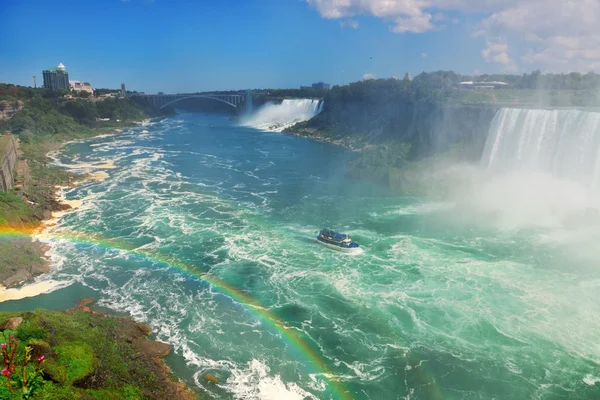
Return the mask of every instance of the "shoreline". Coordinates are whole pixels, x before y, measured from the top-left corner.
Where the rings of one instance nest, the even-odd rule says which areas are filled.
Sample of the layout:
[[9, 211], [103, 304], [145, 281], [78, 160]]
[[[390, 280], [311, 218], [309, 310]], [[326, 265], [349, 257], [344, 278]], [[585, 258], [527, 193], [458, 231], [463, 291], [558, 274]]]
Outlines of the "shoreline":
[[[94, 199], [94, 195], [78, 199], [67, 199], [68, 193], [84, 183], [92, 181], [100, 182], [111, 176], [107, 170], [116, 169], [115, 159], [98, 163], [83, 163], [67, 165], [59, 163], [54, 165], [71, 173], [68, 182], [48, 187], [59, 209], [44, 211], [44, 215], [37, 225], [23, 241], [27, 240], [38, 249], [44, 268], [6, 287], [0, 285], [0, 303], [33, 297], [69, 286], [71, 282], [64, 282], [42, 278], [53, 270], [49, 253], [52, 249], [50, 240], [53, 229], [59, 222], [62, 217], [78, 210], [87, 200]], [[177, 378], [164, 358], [173, 350], [171, 345], [150, 339], [151, 330], [150, 326], [135, 321], [130, 316], [118, 317], [102, 311], [95, 311], [92, 305], [93, 299], [82, 299], [77, 307], [64, 311], [65, 315], [76, 313], [88, 314], [93, 319], [109, 321], [118, 321], [121, 326], [136, 327], [141, 333], [126, 340], [127, 345], [133, 344], [137, 353], [133, 359], [137, 362], [144, 362], [157, 378], [162, 391], [170, 398], [190, 400], [198, 398], [198, 393], [194, 391], [188, 383]], [[53, 160], [52, 153], [57, 153], [68, 144], [116, 136], [120, 135], [125, 129], [116, 129], [114, 133], [105, 133], [59, 143], [48, 143], [45, 153], [46, 159]], [[143, 384], [138, 387], [143, 391], [156, 390], [155, 386], [150, 389]], [[138, 122], [135, 126], [142, 126], [144, 122]], [[47, 312], [41, 309], [37, 312]]]
[[[29, 233], [29, 242], [38, 250], [41, 266], [31, 271], [18, 270], [2, 282], [11, 281], [8, 285], [0, 284], [0, 303], [12, 300], [18, 300], [43, 294], [61, 288], [63, 283], [51, 280], [39, 280], [38, 278], [47, 274], [53, 269], [48, 253], [51, 249], [47, 241], [43, 240], [49, 229], [55, 226], [63, 216], [76, 211], [89, 198], [70, 200], [65, 199], [65, 193], [66, 189], [73, 189], [82, 184], [89, 181], [101, 181], [111, 176], [105, 171], [81, 173], [68, 168], [64, 169], [75, 175], [76, 179], [65, 184], [57, 185], [51, 188], [54, 201], [59, 205], [60, 209], [52, 211], [46, 210], [38, 225]], [[60, 142], [51, 142], [43, 144], [46, 158], [52, 159], [51, 153], [58, 152], [68, 144], [116, 136], [123, 132], [125, 128], [111, 128], [115, 131], [110, 133], [103, 132], [92, 136]], [[90, 169], [115, 169], [113, 160], [99, 165], [85, 164], [83, 168]], [[136, 126], [142, 126], [143, 122], [136, 122]], [[107, 128], [98, 128], [104, 130]]]
[[364, 150], [364, 148], [372, 146], [367, 144], [360, 147], [362, 148], [357, 148], [350, 144], [343, 143], [343, 139], [336, 140], [322, 136], [306, 134], [306, 132], [302, 131], [295, 131], [289, 130], [295, 126], [282, 130], [281, 133], [304, 138], [324, 143], [328, 143], [345, 149], [352, 152], [359, 153]]

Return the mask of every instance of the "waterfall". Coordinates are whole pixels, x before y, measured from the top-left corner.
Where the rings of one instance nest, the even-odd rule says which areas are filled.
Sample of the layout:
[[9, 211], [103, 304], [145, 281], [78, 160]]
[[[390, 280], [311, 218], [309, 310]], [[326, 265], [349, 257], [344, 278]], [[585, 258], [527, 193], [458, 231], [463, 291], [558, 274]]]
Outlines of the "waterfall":
[[509, 108], [504, 108], [499, 110], [492, 121], [481, 162], [491, 170], [502, 172], [515, 171], [538, 172], [549, 174], [557, 178], [579, 183], [589, 188], [598, 189], [600, 177], [600, 113], [574, 110], [536, 110]]
[[323, 103], [321, 100], [309, 99], [287, 99], [279, 104], [269, 103], [264, 105], [254, 113], [246, 117], [242, 121], [242, 125], [253, 127], [261, 130], [274, 131], [281, 131], [299, 122], [309, 120], [321, 112]]

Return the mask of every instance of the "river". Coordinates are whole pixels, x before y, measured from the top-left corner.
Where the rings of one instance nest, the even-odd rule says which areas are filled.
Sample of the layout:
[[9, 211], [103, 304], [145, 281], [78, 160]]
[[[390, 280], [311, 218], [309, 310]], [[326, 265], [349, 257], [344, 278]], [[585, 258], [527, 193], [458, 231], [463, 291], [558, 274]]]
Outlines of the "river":
[[[437, 399], [600, 398], [600, 308], [598, 297], [600, 278], [596, 254], [574, 257], [576, 234], [558, 229], [507, 226], [480, 219], [458, 218], [454, 202], [398, 196], [380, 187], [344, 178], [344, 171], [353, 154], [328, 144], [236, 124], [225, 116], [185, 113], [128, 130], [117, 136], [72, 143], [54, 156], [56, 164], [78, 171], [106, 171], [110, 176], [102, 181], [89, 181], [66, 193], [67, 199], [83, 199], [82, 207], [62, 217], [45, 238], [52, 243], [53, 272], [42, 278], [63, 282], [63, 286], [48, 294], [0, 304], [2, 310], [42, 307], [71, 308], [80, 297], [95, 296], [98, 306], [151, 324], [157, 339], [172, 344], [174, 351], [166, 360], [177, 375], [210, 397], [238, 399]], [[318, 229], [329, 226], [348, 233], [365, 248], [363, 254], [347, 255], [328, 250], [314, 241]], [[202, 378], [207, 372], [221, 379], [217, 386]]]

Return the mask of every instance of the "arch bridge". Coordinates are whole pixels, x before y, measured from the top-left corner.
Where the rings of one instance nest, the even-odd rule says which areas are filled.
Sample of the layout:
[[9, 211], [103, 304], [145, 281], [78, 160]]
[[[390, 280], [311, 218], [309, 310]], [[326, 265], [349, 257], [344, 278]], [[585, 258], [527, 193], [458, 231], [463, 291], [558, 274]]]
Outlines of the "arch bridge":
[[247, 111], [252, 111], [252, 93], [248, 91], [244, 94], [228, 94], [204, 93], [182, 94], [171, 94], [141, 95], [137, 95], [137, 94], [130, 96], [145, 100], [154, 107], [161, 109], [184, 100], [197, 98], [214, 100], [228, 105], [239, 110], [243, 108]]

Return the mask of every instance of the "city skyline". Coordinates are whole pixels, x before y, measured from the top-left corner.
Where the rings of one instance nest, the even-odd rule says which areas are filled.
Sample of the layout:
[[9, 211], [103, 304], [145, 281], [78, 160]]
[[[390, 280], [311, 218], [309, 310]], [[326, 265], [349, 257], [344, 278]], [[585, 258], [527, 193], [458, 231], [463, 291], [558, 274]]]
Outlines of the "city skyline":
[[[70, 79], [90, 82], [96, 87], [118, 88], [123, 81], [132, 90], [151, 92], [184, 92], [255, 88], [281, 88], [298, 87], [316, 82], [343, 84], [362, 79], [396, 77], [401, 79], [407, 72], [414, 76], [423, 71], [452, 70], [464, 74], [512, 72], [520, 73], [538, 69], [549, 72], [590, 71], [600, 65], [597, 34], [591, 31], [589, 21], [600, 15], [600, 6], [596, 1], [582, 0], [577, 13], [571, 5], [550, 1], [553, 7], [542, 7], [532, 12], [537, 0], [495, 2], [434, 0], [427, 7], [404, 0], [351, 0], [341, 3], [330, 0], [287, 1], [257, 0], [244, 2], [233, 0], [171, 3], [160, 0], [57, 1], [48, 3], [37, 0], [22, 2], [9, 0], [0, 7], [0, 35], [14, 39], [0, 43], [3, 62], [0, 66], [0, 81], [32, 86], [32, 76], [60, 63], [67, 67]], [[560, 27], [562, 36], [558, 37], [544, 24], [531, 22], [538, 13], [547, 23]], [[78, 16], [63, 21], [46, 17], [53, 14]]]

